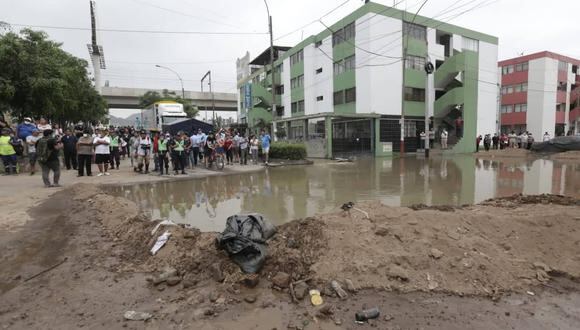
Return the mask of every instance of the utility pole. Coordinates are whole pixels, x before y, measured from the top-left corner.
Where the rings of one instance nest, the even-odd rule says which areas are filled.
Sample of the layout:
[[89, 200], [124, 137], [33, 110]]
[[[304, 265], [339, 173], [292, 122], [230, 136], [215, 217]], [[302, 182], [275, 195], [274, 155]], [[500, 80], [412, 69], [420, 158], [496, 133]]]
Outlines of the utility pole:
[[272, 17], [270, 13], [268, 4], [266, 0], [263, 0], [266, 6], [268, 18], [269, 25], [270, 43], [270, 59], [271, 81], [271, 90], [272, 106], [271, 108], [273, 117], [276, 116], [276, 104], [275, 89], [276, 83], [275, 85], [274, 55], [273, 32]]
[[499, 137], [500, 135], [501, 137], [501, 115], [502, 117], [501, 110], [501, 102], [502, 98], [501, 89], [501, 84], [499, 81], [497, 84], [498, 91], [497, 102], [497, 112], [496, 129]]
[[402, 80], [401, 84], [402, 92], [401, 90], [402, 96], [401, 103], [400, 136], [400, 155], [403, 156], [405, 152], [405, 121], [404, 117], [405, 99], [405, 81], [406, 73], [405, 75], [406, 67], [406, 62], [408, 42], [408, 35], [407, 37], [408, 32], [405, 28], [405, 18], [404, 16], [406, 12], [404, 10], [402, 19], [403, 29], [402, 34], [403, 32], [402, 42], [403, 40], [402, 63]]
[[[434, 65], [430, 62], [428, 52], [425, 57], [425, 67], [424, 67], [426, 75], [425, 86], [425, 130], [424, 128], [425, 136], [425, 140], [424, 144], [425, 148], [425, 157], [429, 158], [430, 149], [429, 130], [429, 117], [431, 102], [430, 94], [431, 88], [431, 83], [430, 76], [434, 71]], [[428, 48], [428, 42], [427, 44], [427, 50]]]

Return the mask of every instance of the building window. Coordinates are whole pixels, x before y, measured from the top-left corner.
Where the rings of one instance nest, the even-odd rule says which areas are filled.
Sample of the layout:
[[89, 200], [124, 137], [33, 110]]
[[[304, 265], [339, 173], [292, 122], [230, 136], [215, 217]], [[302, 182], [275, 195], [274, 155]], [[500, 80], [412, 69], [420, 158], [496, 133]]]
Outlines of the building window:
[[291, 79], [291, 89], [293, 89], [303, 87], [304, 83], [304, 75], [301, 75]]
[[422, 40], [426, 40], [426, 27], [415, 24], [406, 22], [404, 22], [403, 27], [404, 35], [415, 39]]
[[518, 104], [514, 105], [514, 112], [517, 113], [521, 112], [521, 104]]
[[332, 38], [333, 42], [333, 46], [335, 46], [345, 41], [352, 39], [354, 39], [355, 35], [355, 27], [354, 22], [345, 26], [345, 27], [334, 32]]
[[335, 77], [336, 76], [348, 71], [356, 69], [356, 62], [355, 55], [352, 55], [342, 60], [335, 62], [333, 68]]
[[322, 46], [322, 41], [316, 41], [315, 44], [315, 48], [320, 48], [318, 47]]
[[425, 91], [426, 90], [417, 88], [405, 87], [405, 101], [407, 101], [424, 102], [425, 100]]
[[405, 68], [407, 69], [420, 70], [424, 70], [425, 66], [425, 58], [423, 57], [408, 55], [406, 58], [405, 64]]
[[528, 88], [528, 84], [527, 83], [523, 83], [522, 85], [521, 83], [521, 91], [523, 92], [527, 92]]
[[333, 96], [334, 101], [334, 105], [339, 105], [344, 103], [344, 91], [336, 91], [338, 92], [334, 92], [334, 98]]
[[501, 112], [502, 114], [511, 113], [513, 112], [513, 105], [503, 105], [501, 108]]
[[520, 63], [515, 65], [515, 71], [518, 72], [528, 71], [528, 62], [523, 62], [525, 63]]
[[284, 85], [280, 85], [276, 87], [276, 95], [280, 95], [284, 94]]
[[292, 66], [301, 62], [303, 62], [304, 58], [304, 54], [303, 50], [301, 50], [296, 53], [290, 56], [290, 66]]
[[344, 68], [343, 63], [342, 61], [337, 61], [339, 62], [335, 62], [333, 66], [334, 75], [336, 76], [339, 75], [344, 72]]
[[521, 104], [521, 112], [527, 112], [527, 104]]
[[568, 64], [566, 62], [560, 61], [559, 60], [558, 66], [558, 70], [561, 71], [568, 71]]
[[356, 88], [345, 89], [345, 103], [349, 103], [357, 101], [356, 100]]
[[512, 94], [514, 89], [513, 90], [513, 86], [507, 86], [507, 94]]
[[316, 70], [316, 74], [319, 74], [323, 72], [323, 69], [321, 68], [319, 68]]
[[477, 52], [479, 51], [479, 41], [477, 40], [465, 37], [462, 38], [463, 42], [462, 49], [465, 50], [467, 50]]
[[299, 101], [291, 103], [291, 113], [293, 114], [303, 112], [305, 111], [305, 107], [304, 100], [300, 100], [302, 101]]
[[558, 84], [557, 89], [559, 91], [566, 92], [567, 90], [567, 83], [564, 83], [562, 82]]
[[354, 70], [356, 65], [355, 56], [356, 55], [353, 55], [344, 59], [344, 71], [347, 72], [351, 70]]
[[514, 72], [514, 65], [510, 65], [502, 67], [502, 74], [505, 75], [510, 74]]
[[323, 101], [324, 97], [322, 96], [317, 96], [316, 100], [319, 101]]

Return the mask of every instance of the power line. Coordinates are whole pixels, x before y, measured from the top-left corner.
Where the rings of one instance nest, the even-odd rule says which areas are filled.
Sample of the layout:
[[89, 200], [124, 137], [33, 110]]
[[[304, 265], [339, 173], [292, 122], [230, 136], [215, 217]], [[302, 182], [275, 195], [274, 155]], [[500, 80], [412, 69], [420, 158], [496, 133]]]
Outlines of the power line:
[[[120, 29], [108, 29], [98, 28], [97, 31], [101, 32], [134, 33], [155, 34], [180, 34], [203, 35], [264, 35], [269, 33], [253, 32], [224, 32], [192, 31], [171, 31], [149, 30], [142, 30]], [[22, 24], [10, 23], [6, 22], [8, 25], [15, 26], [35, 28], [48, 29], [63, 30], [86, 31], [91, 31], [91, 28], [77, 27], [50, 26], [44, 25], [38, 25]]]
[[352, 0], [346, 0], [338, 6], [334, 8], [319, 18], [310, 22], [290, 32], [286, 33], [279, 37], [273, 40], [277, 41], [284, 38], [309, 26], [313, 24], [319, 22], [317, 21], [331, 14], [351, 1]]

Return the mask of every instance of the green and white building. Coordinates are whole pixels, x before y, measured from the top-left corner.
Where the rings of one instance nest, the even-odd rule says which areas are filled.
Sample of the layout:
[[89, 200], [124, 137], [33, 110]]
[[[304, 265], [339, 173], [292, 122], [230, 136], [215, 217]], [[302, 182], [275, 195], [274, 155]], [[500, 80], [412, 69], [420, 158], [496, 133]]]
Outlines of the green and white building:
[[[444, 127], [449, 131], [450, 152], [471, 152], [475, 150], [476, 135], [496, 132], [498, 81], [498, 39], [495, 37], [389, 7], [369, 2], [318, 34], [309, 37], [293, 47], [275, 47], [274, 65], [275, 111], [272, 106], [272, 77], [269, 48], [252, 61], [248, 55], [238, 60], [239, 121], [254, 129], [269, 126], [280, 140], [302, 140], [307, 143], [309, 157], [331, 157], [345, 154], [367, 153], [382, 157], [399, 153], [403, 134], [405, 152], [415, 152], [419, 146], [419, 133], [425, 129], [425, 112], [428, 111], [431, 125], [437, 133]], [[455, 126], [460, 115], [463, 119], [463, 138], [455, 138]], [[427, 58], [436, 68], [435, 72], [427, 77], [423, 67]]]

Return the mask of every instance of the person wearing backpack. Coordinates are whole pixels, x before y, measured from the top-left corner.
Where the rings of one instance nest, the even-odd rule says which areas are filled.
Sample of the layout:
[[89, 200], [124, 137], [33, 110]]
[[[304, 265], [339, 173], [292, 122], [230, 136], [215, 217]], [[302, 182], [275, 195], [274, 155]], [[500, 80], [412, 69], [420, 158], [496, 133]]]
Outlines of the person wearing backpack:
[[[47, 129], [42, 132], [43, 136], [37, 143], [36, 147], [37, 153], [37, 157], [42, 169], [42, 179], [46, 188], [53, 187], [60, 187], [59, 181], [60, 179], [60, 162], [58, 158], [58, 151], [63, 148], [62, 143], [58, 141], [53, 137], [52, 138], [53, 132], [51, 129]], [[50, 182], [50, 171], [53, 170], [53, 183]]]

